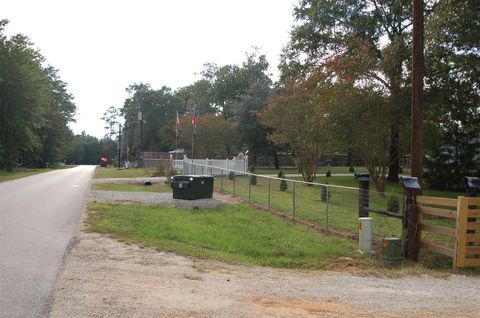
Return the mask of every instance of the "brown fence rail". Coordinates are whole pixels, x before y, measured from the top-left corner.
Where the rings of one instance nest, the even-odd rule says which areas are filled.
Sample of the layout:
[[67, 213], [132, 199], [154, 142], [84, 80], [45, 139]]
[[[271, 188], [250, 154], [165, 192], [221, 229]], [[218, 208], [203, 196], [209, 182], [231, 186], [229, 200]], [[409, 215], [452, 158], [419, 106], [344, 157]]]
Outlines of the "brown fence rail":
[[[425, 238], [419, 235], [420, 247], [424, 249], [453, 258], [453, 268], [466, 267], [480, 267], [480, 223], [477, 218], [480, 218], [480, 198], [466, 197], [460, 196], [456, 199], [431, 197], [427, 196], [417, 196], [417, 202], [419, 209], [419, 231], [423, 232], [432, 233], [440, 237], [447, 237], [447, 239], [433, 241]], [[428, 224], [427, 220], [433, 218], [440, 219], [454, 219], [456, 222], [449, 227], [446, 221], [444, 225]], [[447, 246], [449, 239], [454, 242], [452, 246]]]

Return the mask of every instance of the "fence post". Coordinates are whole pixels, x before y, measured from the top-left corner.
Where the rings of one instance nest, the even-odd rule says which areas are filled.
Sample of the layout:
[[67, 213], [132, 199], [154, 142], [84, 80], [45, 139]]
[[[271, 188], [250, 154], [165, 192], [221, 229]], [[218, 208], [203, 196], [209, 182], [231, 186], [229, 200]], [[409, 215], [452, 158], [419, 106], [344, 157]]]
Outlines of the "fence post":
[[328, 185], [324, 186], [326, 187], [326, 227], [328, 230], [329, 226], [329, 208], [328, 210], [329, 204], [329, 187]]
[[293, 185], [292, 186], [292, 195], [293, 197], [292, 196], [293, 212], [293, 219], [295, 222], [295, 183], [296, 182], [292, 181]]
[[251, 202], [251, 184], [250, 175], [248, 178], [248, 201], [250, 205]]
[[[465, 196], [468, 197], [477, 197], [480, 187], [480, 178], [476, 177], [465, 177], [466, 185], [466, 192]], [[475, 222], [477, 218], [469, 218], [468, 217], [467, 222]], [[467, 230], [467, 234], [475, 234], [475, 230]], [[469, 209], [473, 209], [476, 207], [474, 206], [468, 206]], [[472, 242], [468, 243], [469, 246], [474, 245], [474, 244], [475, 243]]]
[[270, 205], [271, 191], [271, 180], [269, 177], [268, 182], [268, 209], [270, 209]]
[[370, 178], [368, 173], [356, 173], [354, 174], [355, 180], [356, 178], [359, 183], [359, 217], [368, 217], [369, 215], [369, 210], [368, 212], [369, 204], [369, 186]]
[[234, 172], [233, 174], [233, 196], [235, 196], [235, 191], [236, 179], [235, 181], [236, 177]]
[[455, 271], [457, 267], [461, 267], [465, 265], [466, 247], [466, 235], [468, 231], [467, 229], [468, 217], [468, 198], [460, 196], [458, 199], [457, 213], [456, 232], [456, 244], [455, 253], [453, 261], [453, 268]]
[[221, 169], [220, 184], [220, 193], [223, 193], [223, 169]]
[[415, 177], [407, 177], [404, 176], [400, 177], [404, 192], [404, 206], [405, 208], [403, 216], [403, 230], [405, 241], [404, 245], [405, 251], [404, 249], [405, 256], [408, 260], [418, 261], [420, 246], [419, 242], [420, 236], [419, 226], [418, 222], [419, 218], [419, 210], [416, 201], [416, 196], [422, 190], [417, 178]]

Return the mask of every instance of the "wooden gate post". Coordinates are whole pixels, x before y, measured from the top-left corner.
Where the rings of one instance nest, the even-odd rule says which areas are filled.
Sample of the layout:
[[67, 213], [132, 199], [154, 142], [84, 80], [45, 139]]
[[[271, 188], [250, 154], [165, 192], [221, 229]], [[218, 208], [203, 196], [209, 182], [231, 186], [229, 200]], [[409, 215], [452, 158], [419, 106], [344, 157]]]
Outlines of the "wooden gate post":
[[368, 173], [355, 173], [354, 175], [355, 179], [359, 182], [359, 217], [368, 217], [369, 215], [369, 210], [368, 212], [369, 204], [369, 186], [370, 178]]
[[418, 261], [420, 246], [419, 241], [420, 237], [419, 224], [419, 210], [416, 201], [417, 194], [421, 191], [421, 187], [416, 177], [407, 177], [404, 176], [400, 177], [404, 190], [404, 202], [403, 225], [405, 256], [408, 260]]
[[[465, 196], [468, 197], [477, 197], [479, 192], [480, 186], [480, 178], [476, 177], [465, 177], [466, 185], [466, 192]], [[477, 218], [469, 218], [468, 217], [467, 222], [475, 222]], [[475, 230], [467, 230], [467, 234], [475, 234]], [[476, 208], [474, 207], [476, 206], [470, 206], [467, 208], [472, 209]], [[473, 246], [473, 243], [468, 244]]]

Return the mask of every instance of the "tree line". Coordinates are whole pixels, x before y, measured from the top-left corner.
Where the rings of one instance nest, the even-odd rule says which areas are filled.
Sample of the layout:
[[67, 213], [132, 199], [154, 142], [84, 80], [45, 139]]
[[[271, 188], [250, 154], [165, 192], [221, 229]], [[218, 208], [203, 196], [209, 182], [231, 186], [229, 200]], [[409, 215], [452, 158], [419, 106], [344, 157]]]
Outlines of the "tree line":
[[[334, 2], [325, 0], [302, 0], [294, 8], [296, 23], [290, 33], [290, 38], [282, 53], [279, 81], [273, 82], [265, 56], [256, 53], [248, 54], [243, 65], [226, 65], [206, 64], [198, 81], [174, 91], [166, 86], [156, 91], [147, 84], [134, 84], [127, 89], [129, 96], [122, 107], [113, 112], [125, 120], [125, 141], [133, 150], [170, 151], [175, 147], [175, 112], [181, 115], [180, 148], [190, 149], [192, 126], [188, 123], [193, 104], [200, 114], [198, 143], [199, 151], [206, 155], [246, 150], [254, 157], [260, 154], [275, 154], [281, 151], [290, 153], [306, 181], [314, 181], [316, 165], [322, 155], [338, 151], [361, 156], [378, 191], [384, 191], [386, 181], [398, 182], [401, 156], [410, 152], [411, 60], [412, 34], [412, 2], [383, 0]], [[480, 14], [480, 1], [425, 1], [425, 112], [424, 127], [425, 176], [432, 186], [439, 188], [461, 188], [464, 175], [479, 175], [480, 171]], [[143, 124], [137, 118], [138, 111], [144, 113]], [[140, 125], [143, 125], [143, 140], [140, 146]]]
[[[198, 81], [175, 90], [166, 86], [156, 90], [147, 83], [134, 83], [127, 88], [128, 96], [120, 107], [109, 107], [103, 117], [108, 132], [102, 140], [83, 134], [72, 137], [73, 147], [66, 151], [69, 133], [66, 123], [71, 120], [75, 109], [72, 99], [53, 68], [42, 68], [43, 57], [33, 49], [25, 37], [18, 36], [8, 39], [2, 34], [0, 70], [1, 109], [0, 164], [4, 167], [20, 162], [29, 163], [50, 160], [47, 156], [64, 153], [70, 161], [94, 163], [101, 155], [114, 155], [119, 134], [118, 127], [122, 124], [122, 145], [128, 145], [131, 158], [138, 158], [140, 151], [172, 151], [176, 144], [176, 115], [180, 116], [179, 146], [189, 153], [192, 137], [191, 113], [194, 104], [198, 114], [196, 152], [208, 157], [248, 150], [253, 161], [260, 154], [275, 156], [280, 152], [290, 153], [306, 181], [314, 180], [317, 163], [322, 155], [336, 152], [361, 155], [378, 191], [384, 191], [386, 181], [397, 182], [401, 170], [399, 159], [410, 150], [412, 11], [411, 1], [376, 0], [335, 2], [324, 0], [301, 0], [294, 8], [295, 23], [281, 57], [278, 80], [273, 79], [265, 56], [257, 51], [248, 54], [241, 65], [205, 64]], [[425, 5], [425, 53], [424, 132], [425, 178], [433, 187], [457, 189], [463, 185], [463, 175], [480, 175], [480, 1], [426, 0]]]
[[26, 36], [19, 34], [8, 38], [4, 31], [9, 21], [0, 19], [0, 169], [5, 169], [10, 171], [17, 166], [36, 167], [65, 160], [65, 155], [70, 147], [72, 134], [67, 124], [72, 121], [76, 110], [72, 95], [67, 90], [67, 84], [61, 80], [56, 69], [49, 65], [45, 65], [45, 59], [29, 40]]

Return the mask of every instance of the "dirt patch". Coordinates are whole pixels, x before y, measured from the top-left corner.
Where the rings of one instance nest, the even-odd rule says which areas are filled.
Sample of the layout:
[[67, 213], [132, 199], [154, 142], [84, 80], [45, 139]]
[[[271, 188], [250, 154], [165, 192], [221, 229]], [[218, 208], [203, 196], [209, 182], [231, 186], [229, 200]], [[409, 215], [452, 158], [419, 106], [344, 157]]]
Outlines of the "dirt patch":
[[[327, 271], [309, 271], [283, 270], [250, 266], [232, 265], [219, 262], [180, 256], [133, 244], [127, 244], [98, 234], [82, 232], [78, 243], [67, 258], [65, 265], [55, 286], [51, 317], [406, 317], [477, 317], [480, 306], [478, 299], [480, 292], [480, 278], [453, 275], [445, 279], [426, 277], [408, 277], [400, 279], [355, 276], [351, 274]], [[347, 264], [352, 260], [339, 260]]]

